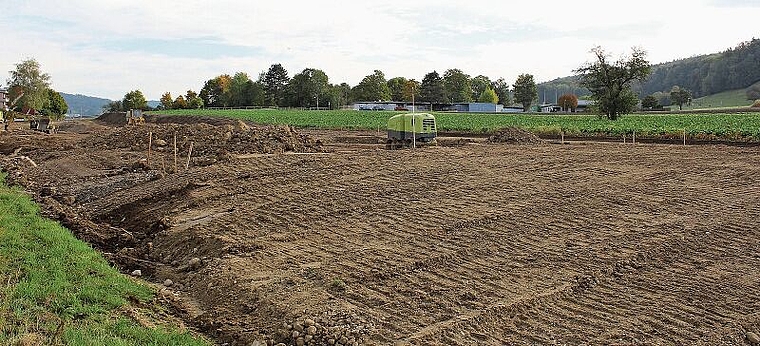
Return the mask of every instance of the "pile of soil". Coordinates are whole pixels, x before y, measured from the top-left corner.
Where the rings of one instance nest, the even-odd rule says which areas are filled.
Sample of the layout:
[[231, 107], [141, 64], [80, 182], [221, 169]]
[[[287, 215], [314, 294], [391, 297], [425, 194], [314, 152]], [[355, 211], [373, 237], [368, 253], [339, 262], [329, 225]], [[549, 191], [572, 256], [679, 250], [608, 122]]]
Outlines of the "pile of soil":
[[126, 113], [124, 112], [111, 112], [109, 113], [105, 113], [96, 118], [95, 120], [105, 125], [119, 126], [123, 126], [127, 124]]
[[534, 134], [528, 131], [519, 128], [513, 127], [508, 128], [500, 129], [488, 138], [488, 142], [493, 143], [505, 143], [528, 144], [536, 144], [542, 142], [540, 138]]
[[267, 154], [290, 152], [323, 152], [321, 141], [313, 139], [307, 135], [301, 135], [288, 126], [269, 126], [265, 127], [249, 126], [239, 120], [235, 125], [216, 126], [203, 123], [189, 124], [170, 124], [121, 127], [97, 137], [91, 137], [82, 145], [100, 150], [127, 149], [134, 151], [147, 151], [152, 139], [151, 149], [157, 152], [173, 152], [174, 139], [176, 135], [178, 153], [188, 153], [192, 144], [192, 157], [220, 157], [231, 154], [250, 154], [254, 153]]

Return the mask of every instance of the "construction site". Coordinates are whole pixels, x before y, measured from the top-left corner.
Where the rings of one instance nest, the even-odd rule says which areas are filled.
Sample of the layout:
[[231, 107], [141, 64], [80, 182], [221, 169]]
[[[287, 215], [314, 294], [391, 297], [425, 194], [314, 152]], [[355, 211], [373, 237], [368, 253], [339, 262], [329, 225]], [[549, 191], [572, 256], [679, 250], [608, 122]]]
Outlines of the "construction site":
[[100, 252], [124, 274], [141, 273], [140, 279], [161, 285], [165, 302], [184, 322], [221, 344], [245, 345], [753, 345], [760, 328], [760, 146], [645, 144], [588, 142], [550, 143], [518, 129], [506, 130], [487, 138], [439, 138], [438, 145], [387, 151], [384, 138], [371, 131], [297, 129], [289, 126], [264, 126], [229, 119], [149, 115], [144, 123], [132, 124], [122, 114], [106, 114], [95, 120], [64, 121], [50, 135], [15, 123], [0, 135], [0, 165], [9, 184], [21, 186], [42, 206], [45, 215], [61, 223]]

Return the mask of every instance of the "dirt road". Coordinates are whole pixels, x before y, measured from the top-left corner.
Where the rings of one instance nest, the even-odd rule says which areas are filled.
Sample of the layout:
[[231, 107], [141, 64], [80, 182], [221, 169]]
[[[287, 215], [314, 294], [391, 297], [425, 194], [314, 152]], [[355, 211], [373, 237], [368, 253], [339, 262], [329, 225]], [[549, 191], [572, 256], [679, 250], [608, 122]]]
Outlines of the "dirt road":
[[[315, 130], [308, 138], [289, 129], [238, 129], [196, 125], [154, 124], [139, 130], [94, 125], [51, 136], [24, 133], [0, 134], [0, 151], [10, 180], [25, 185], [53, 216], [98, 247], [126, 273], [138, 268], [157, 284], [171, 279], [172, 301], [188, 321], [221, 342], [244, 346], [256, 341], [292, 344], [534, 344], [538, 345], [619, 344], [750, 344], [747, 336], [760, 331], [760, 147], [593, 144], [537, 144], [521, 145], [474, 143], [462, 146], [390, 151], [365, 140], [345, 140], [358, 134]], [[228, 143], [227, 150], [203, 149], [187, 168], [171, 173], [171, 151], [161, 151], [146, 165], [147, 129], [166, 137], [183, 126], [197, 126], [187, 130], [196, 143]], [[294, 138], [290, 146], [231, 144], [237, 137], [256, 142]], [[122, 138], [132, 138], [130, 145], [111, 144]], [[187, 155], [187, 144], [181, 141], [180, 156]], [[35, 166], [17, 157], [28, 156]]]

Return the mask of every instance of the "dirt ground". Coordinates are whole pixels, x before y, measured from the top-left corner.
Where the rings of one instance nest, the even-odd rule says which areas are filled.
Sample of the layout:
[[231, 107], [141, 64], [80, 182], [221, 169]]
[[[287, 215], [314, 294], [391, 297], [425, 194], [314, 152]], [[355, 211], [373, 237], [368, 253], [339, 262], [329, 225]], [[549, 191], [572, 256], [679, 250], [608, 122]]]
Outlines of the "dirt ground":
[[[300, 130], [236, 123], [192, 124], [155, 119], [145, 126], [120, 126], [107, 122], [76, 122], [63, 126], [59, 134], [47, 135], [17, 129], [0, 135], [0, 160], [10, 182], [23, 185], [44, 205], [45, 211], [98, 248], [126, 274], [140, 268], [145, 279], [168, 286], [163, 294], [185, 320], [222, 344], [393, 345], [511, 344], [522, 345], [644, 344], [649, 345], [752, 345], [760, 330], [760, 147], [590, 143], [551, 144], [534, 140], [492, 144], [482, 140], [442, 139], [442, 145], [414, 150], [385, 150], [376, 132]], [[178, 164], [174, 170], [174, 133], [178, 133]], [[152, 160], [146, 161], [150, 133]]]

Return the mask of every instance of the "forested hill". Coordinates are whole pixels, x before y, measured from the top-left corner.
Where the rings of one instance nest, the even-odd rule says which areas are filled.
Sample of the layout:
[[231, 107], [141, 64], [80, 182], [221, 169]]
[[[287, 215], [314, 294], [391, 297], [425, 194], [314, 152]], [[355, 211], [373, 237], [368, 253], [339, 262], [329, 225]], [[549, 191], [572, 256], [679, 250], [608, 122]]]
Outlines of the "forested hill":
[[60, 93], [68, 105], [69, 113], [85, 115], [85, 116], [98, 115], [102, 113], [103, 107], [112, 100], [88, 96], [77, 94], [76, 95], [64, 93]]
[[[760, 81], [760, 39], [754, 39], [720, 53], [697, 56], [665, 63], [653, 65], [652, 73], [648, 80], [635, 89], [643, 96], [659, 92], [669, 92], [674, 85], [690, 90], [694, 98], [732, 90], [746, 88], [756, 82]], [[543, 100], [542, 94], [545, 90], [547, 101], [553, 101], [555, 95], [570, 92], [580, 95], [588, 94], [588, 92], [579, 88], [575, 77], [570, 76], [539, 84], [539, 99]]]

